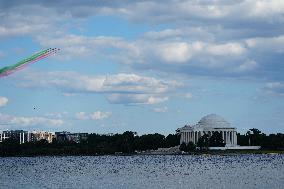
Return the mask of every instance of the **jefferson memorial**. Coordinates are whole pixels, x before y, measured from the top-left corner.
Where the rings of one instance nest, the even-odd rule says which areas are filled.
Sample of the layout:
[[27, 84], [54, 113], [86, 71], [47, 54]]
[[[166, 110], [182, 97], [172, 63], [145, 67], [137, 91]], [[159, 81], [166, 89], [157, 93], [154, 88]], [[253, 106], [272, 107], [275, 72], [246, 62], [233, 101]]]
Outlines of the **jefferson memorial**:
[[203, 135], [208, 133], [209, 137], [214, 133], [212, 132], [220, 132], [222, 135], [223, 140], [226, 145], [226, 147], [233, 147], [237, 146], [237, 135], [236, 128], [232, 127], [230, 123], [220, 116], [215, 114], [211, 114], [202, 118], [197, 124], [193, 125], [185, 125], [184, 127], [177, 129], [177, 134], [178, 132], [181, 136], [180, 140], [180, 144], [185, 143], [192, 142], [197, 145], [198, 139]]

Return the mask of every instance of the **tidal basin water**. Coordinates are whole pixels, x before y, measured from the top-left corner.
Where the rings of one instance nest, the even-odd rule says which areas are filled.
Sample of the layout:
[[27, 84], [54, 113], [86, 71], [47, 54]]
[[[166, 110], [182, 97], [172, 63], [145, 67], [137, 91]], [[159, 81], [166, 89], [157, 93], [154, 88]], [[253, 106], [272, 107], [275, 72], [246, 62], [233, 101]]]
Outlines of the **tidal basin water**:
[[160, 156], [109, 156], [61, 157], [18, 157], [0, 158], [0, 188], [66, 188], [102, 188], [106, 189], [143, 188], [211, 188], [234, 188], [238, 189], [253, 188], [266, 188], [273, 189], [284, 188], [284, 155], [240, 155], [220, 156], [216, 155], [206, 156], [192, 156], [184, 155], [176, 156], [172, 155]]

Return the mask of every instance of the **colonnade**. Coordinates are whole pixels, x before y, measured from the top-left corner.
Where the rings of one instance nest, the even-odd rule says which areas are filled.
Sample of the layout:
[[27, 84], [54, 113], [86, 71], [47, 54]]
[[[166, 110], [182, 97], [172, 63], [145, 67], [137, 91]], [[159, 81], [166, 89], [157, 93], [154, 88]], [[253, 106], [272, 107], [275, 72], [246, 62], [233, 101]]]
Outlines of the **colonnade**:
[[204, 135], [204, 133], [208, 134], [210, 138], [212, 136], [213, 132], [220, 132], [222, 135], [222, 139], [223, 139], [225, 144], [230, 145], [237, 145], [237, 132], [235, 131], [222, 130], [220, 131], [205, 131], [207, 132], [199, 131], [181, 131], [181, 138], [180, 142], [183, 143], [183, 142], [187, 143], [191, 141], [192, 142], [195, 144], [197, 144], [199, 138]]

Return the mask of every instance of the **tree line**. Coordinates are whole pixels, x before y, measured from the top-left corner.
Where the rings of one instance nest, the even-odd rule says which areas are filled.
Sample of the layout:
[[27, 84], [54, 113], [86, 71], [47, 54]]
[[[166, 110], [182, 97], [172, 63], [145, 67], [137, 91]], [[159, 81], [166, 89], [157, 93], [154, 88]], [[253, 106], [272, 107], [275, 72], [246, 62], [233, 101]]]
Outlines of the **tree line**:
[[47, 155], [99, 155], [120, 153], [127, 154], [133, 154], [140, 151], [153, 150], [164, 147], [170, 147], [179, 145], [179, 135], [175, 134], [170, 134], [166, 136], [157, 133], [153, 134], [146, 134], [138, 137], [137, 132], [127, 131], [122, 134], [116, 134], [111, 136], [105, 135], [93, 134], [89, 134], [87, 139], [81, 141], [77, 143], [70, 141], [66, 141], [60, 142], [55, 139], [52, 143], [48, 143], [46, 140], [42, 140], [34, 142], [28, 142], [21, 144], [19, 144], [18, 140], [11, 139], [7, 139], [0, 143], [0, 156], [24, 156]]
[[[86, 140], [83, 140], [78, 143], [70, 141], [58, 141], [55, 139], [52, 143], [48, 143], [46, 140], [42, 140], [34, 142], [27, 142], [19, 145], [19, 141], [11, 138], [3, 141], [0, 145], [0, 156], [26, 156], [49, 155], [100, 155], [121, 153], [126, 154], [132, 154], [139, 152], [150, 150], [156, 150], [159, 148], [165, 148], [177, 146], [180, 144], [180, 136], [177, 134], [170, 134], [166, 136], [157, 133], [138, 136], [136, 132], [128, 131], [121, 134], [116, 134], [111, 136], [95, 134], [89, 134]], [[238, 140], [237, 139], [238, 145], [245, 146], [262, 146], [262, 149], [284, 150], [284, 134], [279, 133], [266, 135], [257, 129], [254, 128], [249, 130], [243, 135], [239, 133], [237, 134]], [[215, 131], [210, 137], [206, 134], [200, 137], [196, 145], [191, 142], [187, 144], [183, 143], [180, 146], [180, 150], [186, 152], [199, 150], [204, 151], [208, 150], [208, 147], [224, 146], [225, 144], [220, 133]]]
[[280, 133], [274, 134], [270, 134], [268, 135], [255, 128], [251, 129], [249, 129], [244, 135], [238, 134], [237, 133], [238, 144], [242, 146], [261, 146], [263, 150], [264, 149], [267, 149], [284, 150], [284, 134]]

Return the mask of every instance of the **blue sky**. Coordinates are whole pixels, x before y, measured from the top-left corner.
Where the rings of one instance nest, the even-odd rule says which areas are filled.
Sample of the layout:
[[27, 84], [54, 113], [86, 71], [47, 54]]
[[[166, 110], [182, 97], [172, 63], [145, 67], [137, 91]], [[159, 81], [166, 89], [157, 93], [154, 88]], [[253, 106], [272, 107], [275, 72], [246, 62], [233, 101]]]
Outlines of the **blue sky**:
[[207, 114], [213, 113], [221, 115], [242, 133], [251, 128], [255, 127], [266, 133], [284, 132], [284, 2], [280, 0], [263, 1], [259, 0], [242, 0], [236, 1], [226, 0], [203, 1], [167, 0], [162, 3], [158, 1], [98, 1], [54, 1], [2, 0], [0, 4], [0, 63], [1, 67], [13, 64], [37, 51], [47, 48], [61, 48], [60, 53], [30, 66], [26, 69], [4, 78], [0, 78], [0, 129], [13, 129], [84, 132], [113, 133], [129, 130], [136, 131], [140, 134], [157, 132], [164, 134], [174, 133], [177, 128], [189, 123], [194, 124]]

